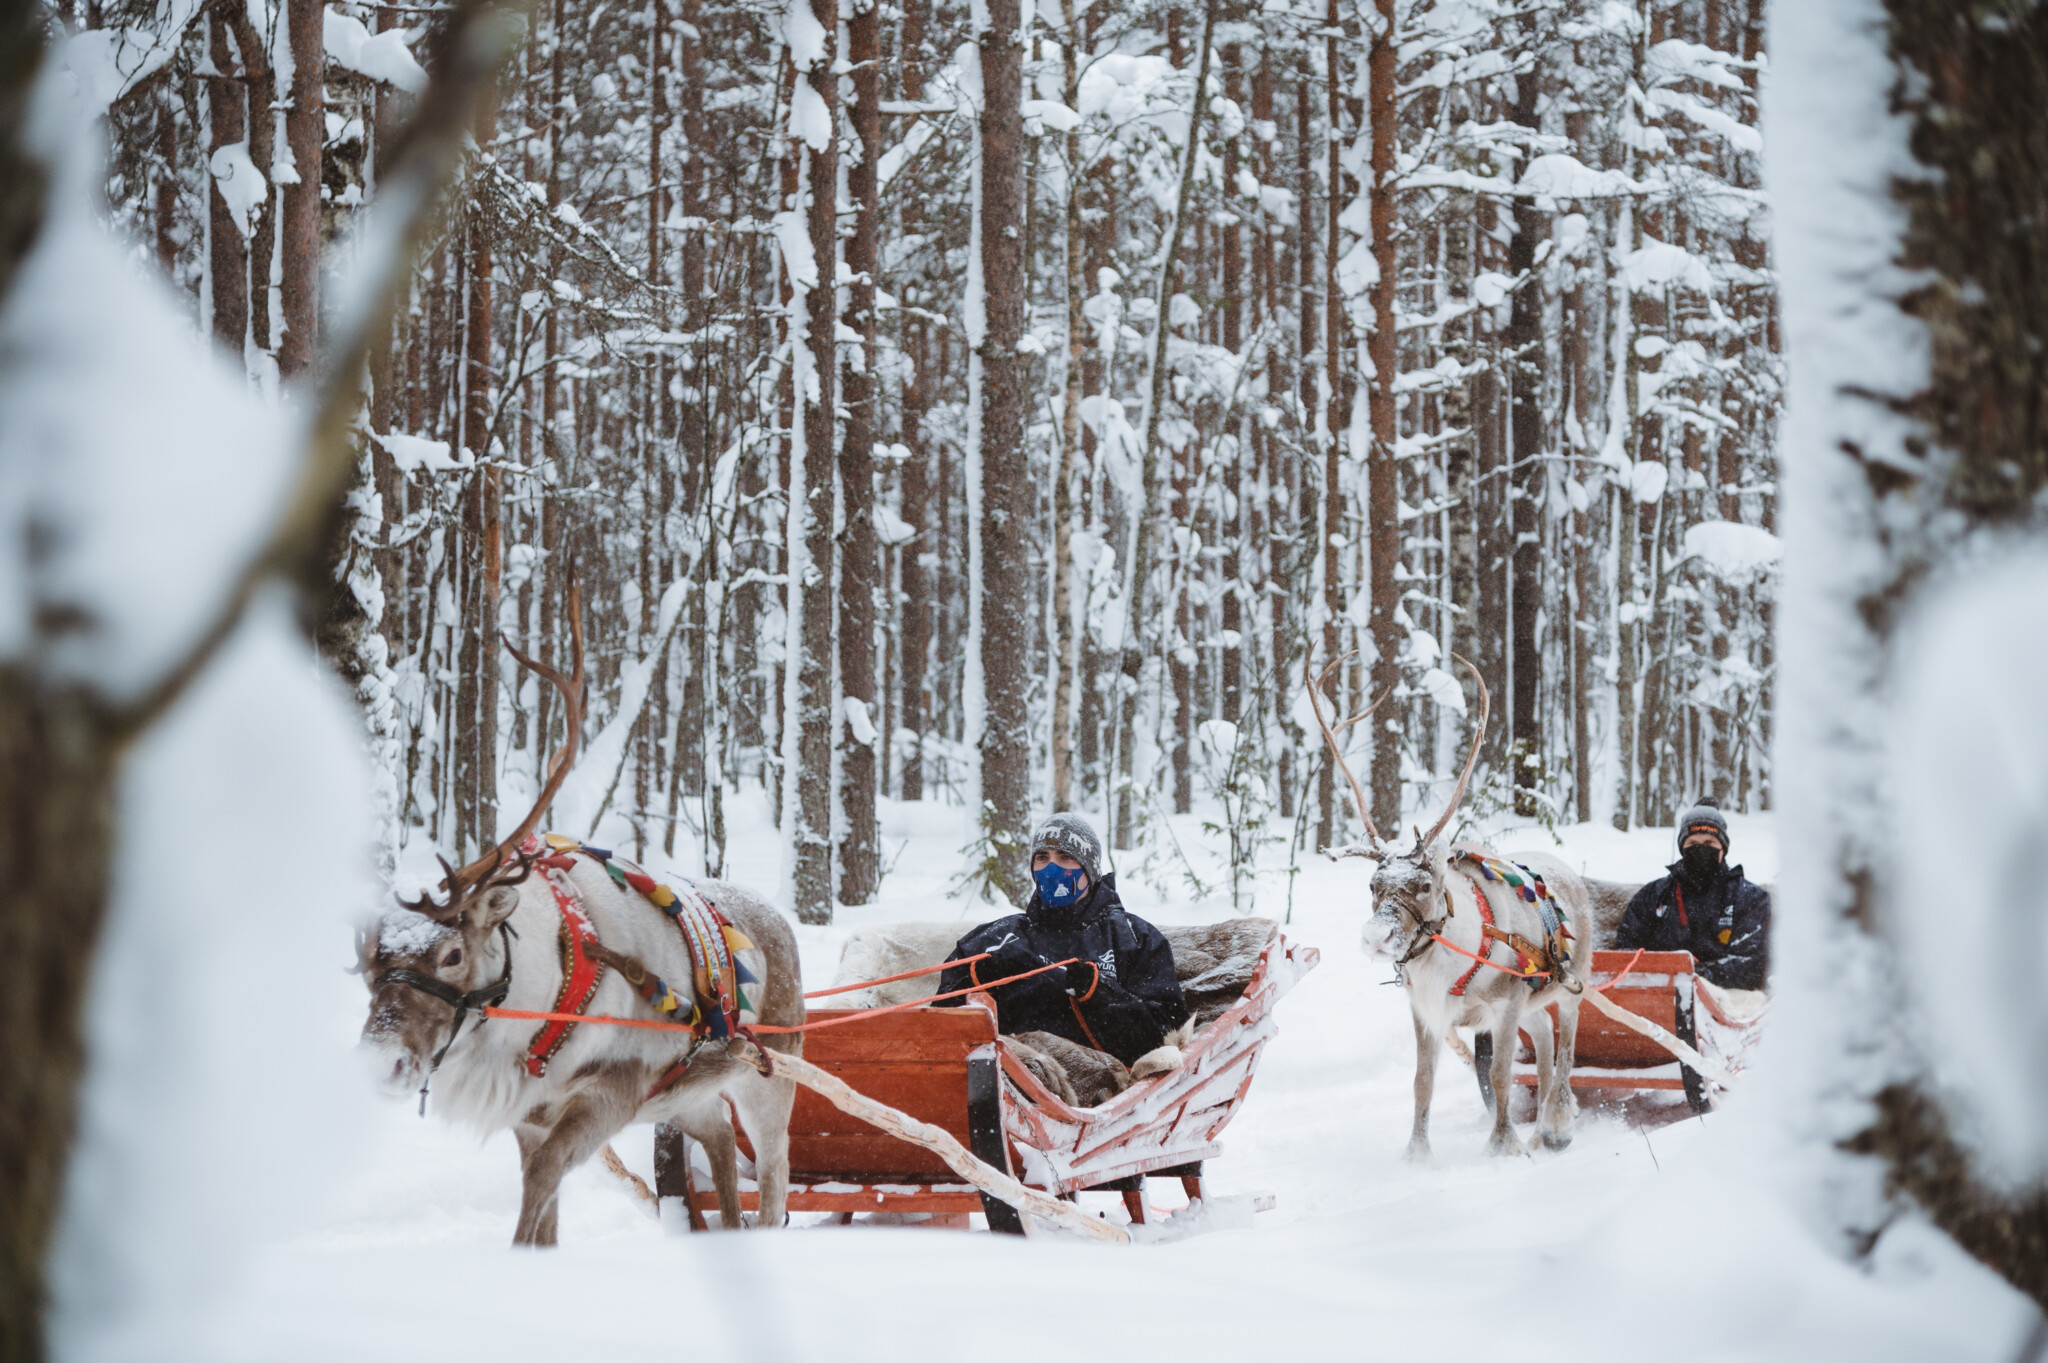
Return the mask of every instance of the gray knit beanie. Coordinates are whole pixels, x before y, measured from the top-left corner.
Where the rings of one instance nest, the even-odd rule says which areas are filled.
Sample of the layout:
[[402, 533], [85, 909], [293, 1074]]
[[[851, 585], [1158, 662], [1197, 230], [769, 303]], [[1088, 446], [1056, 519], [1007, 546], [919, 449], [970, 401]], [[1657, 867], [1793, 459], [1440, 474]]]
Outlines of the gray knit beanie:
[[1728, 825], [1718, 806], [1718, 801], [1712, 797], [1703, 797], [1696, 805], [1684, 813], [1677, 824], [1677, 840], [1681, 851], [1687, 838], [1698, 831], [1715, 834], [1725, 859], [1730, 850], [1730, 838]]
[[1061, 852], [1078, 862], [1092, 884], [1099, 881], [1102, 851], [1100, 839], [1090, 824], [1076, 814], [1063, 812], [1050, 815], [1033, 832], [1027, 854], [1034, 858], [1041, 847]]

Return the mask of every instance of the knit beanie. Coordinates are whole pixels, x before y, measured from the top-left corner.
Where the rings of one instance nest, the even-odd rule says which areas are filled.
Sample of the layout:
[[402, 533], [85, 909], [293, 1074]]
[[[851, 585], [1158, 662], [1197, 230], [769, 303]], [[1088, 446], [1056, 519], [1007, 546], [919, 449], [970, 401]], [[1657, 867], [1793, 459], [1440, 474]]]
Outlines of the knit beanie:
[[1100, 839], [1090, 824], [1078, 815], [1064, 812], [1050, 815], [1033, 832], [1027, 854], [1034, 858], [1041, 848], [1058, 851], [1078, 862], [1092, 884], [1099, 881], [1102, 850]]
[[1730, 839], [1727, 821], [1720, 811], [1717, 800], [1712, 797], [1702, 797], [1696, 805], [1684, 813], [1677, 825], [1677, 840], [1681, 850], [1689, 837], [1698, 832], [1712, 833], [1720, 845], [1724, 859], [1730, 851]]

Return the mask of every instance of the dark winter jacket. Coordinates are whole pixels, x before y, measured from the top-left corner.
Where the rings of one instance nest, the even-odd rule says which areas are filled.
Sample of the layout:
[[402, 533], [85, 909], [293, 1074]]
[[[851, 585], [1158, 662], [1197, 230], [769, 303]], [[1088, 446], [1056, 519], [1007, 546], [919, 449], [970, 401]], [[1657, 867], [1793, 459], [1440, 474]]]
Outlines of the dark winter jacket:
[[1724, 988], [1759, 990], [1765, 987], [1769, 964], [1770, 899], [1765, 889], [1745, 880], [1741, 866], [1722, 866], [1704, 889], [1689, 883], [1680, 872], [1684, 863], [1672, 863], [1669, 875], [1644, 885], [1633, 898], [1615, 935], [1615, 949], [1686, 950], [1694, 955], [1700, 976]]
[[[975, 928], [958, 942], [949, 961], [997, 950], [1020, 962], [1024, 951], [1044, 964], [1078, 957], [1082, 963], [990, 989], [1003, 1034], [1045, 1031], [1113, 1055], [1126, 1064], [1164, 1043], [1164, 1033], [1183, 1024], [1190, 1016], [1176, 976], [1171, 948], [1156, 927], [1122, 909], [1111, 874], [1096, 882], [1076, 906], [1056, 910], [1045, 906], [1035, 893], [1025, 911]], [[941, 994], [1018, 972], [1013, 968], [998, 968], [994, 958], [946, 969], [937, 990]]]

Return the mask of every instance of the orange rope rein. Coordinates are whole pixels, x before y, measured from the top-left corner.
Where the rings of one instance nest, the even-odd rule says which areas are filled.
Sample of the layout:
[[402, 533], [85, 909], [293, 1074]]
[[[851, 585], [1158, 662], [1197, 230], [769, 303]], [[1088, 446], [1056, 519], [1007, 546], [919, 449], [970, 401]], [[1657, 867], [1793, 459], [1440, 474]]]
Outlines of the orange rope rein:
[[1605, 993], [1616, 985], [1631, 972], [1644, 953], [1644, 949], [1637, 949], [1625, 967], [1621, 970], [1615, 973], [1613, 978], [1605, 984], [1595, 988], [1595, 992]]
[[937, 964], [884, 977], [807, 992], [803, 997], [809, 999], [824, 997], [943, 971], [953, 966], [969, 964], [992, 956], [993, 952], [984, 952], [973, 956], [941, 962]]
[[[757, 1024], [747, 1030], [761, 1034], [794, 1034], [848, 1023], [865, 1018], [925, 1006], [940, 999], [952, 998], [996, 987], [1078, 962], [1079, 958], [1069, 958], [1016, 975], [925, 998], [889, 1006], [857, 1011], [842, 1017], [791, 1027]], [[689, 1032], [694, 1030], [691, 1024], [635, 1019], [489, 1007], [481, 1010], [486, 1017], [543, 1022], [560, 1021], [622, 1026], [656, 1031]]]
[[1488, 957], [1471, 952], [1451, 942], [1440, 934], [1430, 933], [1432, 940], [1452, 951], [1507, 974], [1520, 978], [1548, 977], [1551, 972], [1539, 970], [1525, 971], [1502, 965], [1492, 961]]

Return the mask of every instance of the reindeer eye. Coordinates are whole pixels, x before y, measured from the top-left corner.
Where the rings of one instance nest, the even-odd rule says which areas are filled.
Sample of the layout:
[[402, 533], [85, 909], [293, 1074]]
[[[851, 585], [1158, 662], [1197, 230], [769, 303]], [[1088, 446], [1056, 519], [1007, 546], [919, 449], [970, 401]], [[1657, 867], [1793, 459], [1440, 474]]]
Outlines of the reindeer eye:
[[458, 947], [450, 952], [442, 963], [444, 967], [452, 967], [460, 965], [462, 960], [462, 950]]

